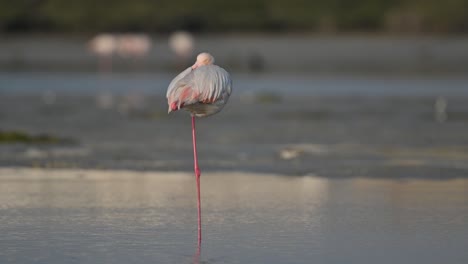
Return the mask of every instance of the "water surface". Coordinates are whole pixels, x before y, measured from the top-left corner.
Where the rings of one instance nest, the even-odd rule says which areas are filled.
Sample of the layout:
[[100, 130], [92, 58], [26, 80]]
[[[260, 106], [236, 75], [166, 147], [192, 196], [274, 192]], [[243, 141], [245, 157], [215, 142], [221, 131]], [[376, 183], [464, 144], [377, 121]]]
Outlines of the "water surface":
[[202, 175], [203, 230], [204, 234], [200, 257], [196, 257], [196, 207], [194, 177], [190, 174], [146, 172], [12, 169], [0, 169], [0, 263], [194, 263], [342, 263], [466, 263], [468, 259], [466, 248], [468, 241], [468, 180], [456, 179], [446, 181], [371, 179], [367, 178], [329, 179], [314, 176], [288, 177], [266, 174], [208, 173]]
[[[468, 176], [468, 93], [466, 76], [449, 76], [333, 75], [281, 74], [249, 74], [233, 73], [234, 85], [233, 95], [221, 114], [198, 121], [199, 157], [202, 168], [207, 170], [264, 172], [288, 175], [305, 175], [313, 173], [328, 177], [343, 177], [454, 178]], [[73, 139], [76, 144], [62, 145], [0, 144], [0, 166], [98, 168], [167, 171], [191, 171], [192, 151], [189, 115], [183, 111], [168, 115], [165, 91], [172, 75], [167, 73], [141, 74], [134, 73], [101, 75], [81, 72], [40, 73], [36, 72], [0, 72], [0, 121], [2, 130], [17, 130], [34, 135], [43, 133]], [[437, 101], [446, 107], [436, 110]], [[295, 155], [284, 155], [289, 151]]]

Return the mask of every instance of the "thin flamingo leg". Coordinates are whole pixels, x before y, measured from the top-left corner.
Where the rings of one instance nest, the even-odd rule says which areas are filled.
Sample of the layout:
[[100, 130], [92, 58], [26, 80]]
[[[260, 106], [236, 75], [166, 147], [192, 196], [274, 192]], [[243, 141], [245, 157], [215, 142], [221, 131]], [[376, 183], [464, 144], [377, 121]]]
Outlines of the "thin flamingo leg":
[[112, 71], [112, 57], [108, 56], [100, 56], [98, 62], [99, 73], [104, 74], [111, 73]]
[[194, 169], [196, 177], [197, 191], [197, 199], [198, 219], [198, 246], [202, 245], [201, 244], [201, 209], [200, 188], [200, 177], [201, 173], [198, 165], [198, 161], [196, 145], [196, 139], [195, 120], [195, 116], [192, 116], [192, 135], [193, 141], [194, 161]]

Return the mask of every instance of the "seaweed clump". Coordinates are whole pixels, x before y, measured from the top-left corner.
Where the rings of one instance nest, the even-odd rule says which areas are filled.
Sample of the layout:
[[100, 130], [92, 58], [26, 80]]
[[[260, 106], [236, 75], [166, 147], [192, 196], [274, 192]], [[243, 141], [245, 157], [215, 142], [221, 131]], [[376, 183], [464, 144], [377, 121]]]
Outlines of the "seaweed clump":
[[0, 144], [16, 143], [39, 144], [48, 144], [69, 143], [73, 143], [74, 140], [66, 138], [62, 138], [47, 134], [31, 135], [18, 131], [0, 131]]

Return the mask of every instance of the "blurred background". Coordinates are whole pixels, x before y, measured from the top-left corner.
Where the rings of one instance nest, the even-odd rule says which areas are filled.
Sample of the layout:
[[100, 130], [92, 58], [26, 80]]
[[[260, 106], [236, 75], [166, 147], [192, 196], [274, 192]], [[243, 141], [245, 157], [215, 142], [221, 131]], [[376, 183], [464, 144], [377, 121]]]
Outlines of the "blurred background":
[[0, 143], [0, 166], [114, 168], [172, 170], [191, 170], [190, 124], [187, 113], [176, 113], [168, 116], [165, 95], [168, 83], [179, 72], [192, 64], [198, 52], [207, 51], [213, 54], [217, 63], [231, 73], [234, 83], [234, 93], [223, 113], [200, 122], [200, 147], [202, 163], [208, 169], [262, 171], [299, 175], [343, 176], [454, 177], [467, 175], [468, 147], [468, 75], [468, 0], [407, 0], [251, 1], [176, 0], [92, 1], [24, 0], [18, 1], [1, 0], [0, 8]]
[[261, 71], [268, 70], [313, 72], [320, 71], [349, 71], [420, 72], [425, 71], [462, 72], [467, 70], [466, 42], [462, 36], [468, 32], [467, 1], [463, 0], [440, 1], [394, 0], [273, 1], [239, 1], [225, 3], [211, 0], [191, 1], [149, 1], [145, 0], [125, 1], [83, 1], [72, 3], [55, 0], [26, 0], [22, 1], [1, 1], [0, 28], [2, 35], [0, 66], [7, 70], [61, 70], [90, 71], [96, 62], [93, 57], [108, 57], [119, 71], [154, 71], [169, 70], [174, 66], [184, 66], [193, 59], [195, 53], [201, 50], [209, 50], [216, 54], [219, 62], [233, 70]]
[[[205, 0], [116, 0], [110, 1], [0, 0], [0, 234], [0, 263], [102, 263], [310, 263], [311, 258], [319, 263], [467, 263], [468, 226], [468, 0], [245, 0], [227, 1]], [[166, 88], [179, 72], [193, 64], [198, 52], [211, 52], [217, 63], [231, 74], [234, 88], [228, 103], [219, 114], [197, 120], [198, 157], [202, 173], [203, 249], [196, 242], [196, 204], [190, 115], [184, 111], [167, 114]]]

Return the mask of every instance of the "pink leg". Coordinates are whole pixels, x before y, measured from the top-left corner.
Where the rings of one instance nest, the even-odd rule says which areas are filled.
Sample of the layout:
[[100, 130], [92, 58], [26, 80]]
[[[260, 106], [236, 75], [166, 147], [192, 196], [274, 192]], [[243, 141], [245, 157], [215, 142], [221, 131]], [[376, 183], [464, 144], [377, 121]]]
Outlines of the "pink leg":
[[196, 177], [197, 191], [197, 199], [198, 219], [198, 244], [200, 247], [201, 241], [201, 209], [200, 188], [200, 175], [201, 173], [198, 164], [198, 160], [196, 146], [196, 141], [195, 120], [195, 116], [192, 116], [192, 135], [193, 141], [194, 161], [194, 169]]
[[101, 74], [106, 74], [112, 72], [112, 57], [108, 56], [100, 56], [99, 59], [99, 70]]

